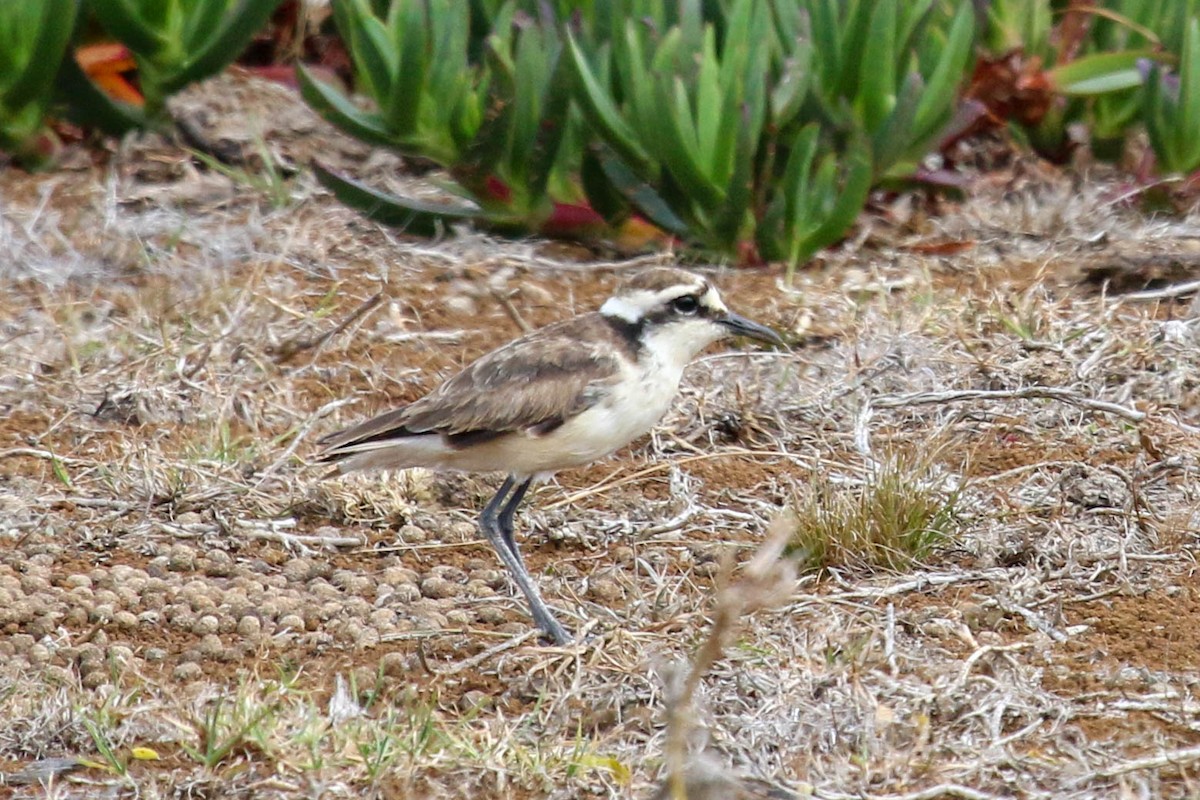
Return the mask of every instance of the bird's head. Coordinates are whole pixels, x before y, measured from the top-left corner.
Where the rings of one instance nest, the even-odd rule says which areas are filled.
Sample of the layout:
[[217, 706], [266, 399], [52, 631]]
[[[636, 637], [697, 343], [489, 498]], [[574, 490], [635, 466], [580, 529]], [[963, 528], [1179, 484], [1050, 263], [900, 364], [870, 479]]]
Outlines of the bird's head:
[[743, 336], [774, 345], [785, 346], [781, 338], [769, 328], [730, 311], [710, 282], [704, 277], [674, 268], [657, 268], [637, 273], [603, 304], [599, 312], [613, 322], [623, 327], [643, 345], [670, 362], [684, 364], [711, 343], [730, 336]]

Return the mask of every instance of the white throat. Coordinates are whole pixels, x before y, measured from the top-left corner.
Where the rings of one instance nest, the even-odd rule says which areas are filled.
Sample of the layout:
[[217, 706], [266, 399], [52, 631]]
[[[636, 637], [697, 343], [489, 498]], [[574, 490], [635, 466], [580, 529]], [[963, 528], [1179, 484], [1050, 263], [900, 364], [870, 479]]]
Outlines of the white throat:
[[650, 327], [643, 331], [641, 341], [647, 355], [663, 368], [681, 373], [686, 366], [703, 349], [714, 342], [725, 337], [726, 333], [722, 326], [702, 318], [684, 320], [676, 320], [664, 325]]

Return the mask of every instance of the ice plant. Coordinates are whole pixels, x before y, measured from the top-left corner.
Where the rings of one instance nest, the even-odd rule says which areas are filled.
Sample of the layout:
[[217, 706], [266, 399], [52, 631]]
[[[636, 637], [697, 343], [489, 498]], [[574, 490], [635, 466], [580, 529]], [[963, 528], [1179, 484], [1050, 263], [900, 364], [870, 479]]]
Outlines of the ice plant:
[[570, 200], [566, 176], [578, 161], [579, 145], [571, 135], [569, 82], [559, 59], [561, 45], [552, 19], [517, 18], [516, 5], [506, 2], [495, 12], [478, 61], [470, 59], [471, 19], [469, 4], [446, 0], [395, 0], [383, 15], [377, 15], [367, 0], [334, 0], [334, 17], [351, 53], [358, 88], [372, 103], [367, 109], [299, 66], [298, 77], [304, 98], [324, 118], [354, 136], [408, 156], [430, 159], [446, 169], [454, 183], [447, 188], [469, 200], [467, 205], [447, 206], [387, 195], [321, 168], [317, 174], [342, 200], [382, 221], [405, 225], [416, 232], [430, 233], [443, 222], [467, 218], [494, 230], [521, 232], [536, 230], [554, 216], [555, 198]]
[[0, 2], [0, 150], [10, 154], [23, 164], [33, 167], [43, 166], [51, 162], [58, 147], [58, 139], [45, 122], [53, 96], [55, 78], [73, 30], [77, 7], [75, 0], [44, 0], [40, 3]]

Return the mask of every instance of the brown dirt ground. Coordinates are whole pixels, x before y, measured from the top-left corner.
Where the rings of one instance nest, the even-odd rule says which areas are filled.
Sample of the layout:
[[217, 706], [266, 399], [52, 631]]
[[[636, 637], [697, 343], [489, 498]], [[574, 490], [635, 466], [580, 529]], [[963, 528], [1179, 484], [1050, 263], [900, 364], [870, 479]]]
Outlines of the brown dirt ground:
[[[953, 796], [958, 785], [985, 797], [1185, 796], [1198, 758], [1200, 658], [1194, 554], [1200, 527], [1200, 334], [1190, 300], [1119, 304], [1087, 281], [1102, 268], [1139, 290], [1186, 277], [1192, 242], [1121, 215], [1106, 250], [1081, 249], [1107, 200], [1102, 186], [1087, 203], [1052, 179], [1027, 191], [1068, 221], [1053, 231], [985, 192], [937, 223], [884, 208], [861, 241], [801, 273], [789, 291], [777, 269], [722, 271], [717, 278], [730, 304], [791, 336], [793, 354], [731, 357], [714, 348], [654, 437], [538, 490], [520, 520], [527, 564], [585, 642], [562, 650], [522, 640], [529, 622], [471, 523], [496, 481], [442, 475], [321, 482], [304, 461], [320, 433], [421, 396], [440, 379], [518, 332], [600, 304], [625, 267], [588, 264], [581, 249], [454, 236], [439, 244], [409, 240], [356, 219], [301, 176], [289, 207], [274, 211], [249, 187], [199, 173], [187, 153], [150, 139], [99, 157], [81, 149], [67, 170], [47, 176], [0, 171], [0, 241], [14, 254], [0, 306], [0, 736], [0, 798], [40, 796], [38, 786], [11, 779], [41, 757], [101, 759], [95, 725], [120, 754], [150, 746], [161, 760], [130, 762], [128, 778], [94, 767], [60, 777], [54, 796], [645, 797], [656, 780], [663, 753], [664, 663], [690, 658], [707, 629], [722, 562], [748, 559], [771, 519], [821, 473], [852, 483], [868, 473], [861, 432], [873, 449], [933, 454], [936, 468], [964, 486], [955, 539], [906, 573], [850, 568], [804, 577], [779, 608], [753, 616], [707, 677], [696, 720], [721, 763], [819, 797]], [[877, 400], [951, 389], [997, 391], [1051, 385], [1150, 414], [1140, 424], [1075, 405], [1035, 399], [881, 406]], [[335, 149], [352, 166], [364, 151], [310, 122], [267, 132], [284, 159]], [[224, 728], [235, 744], [211, 765], [196, 757], [218, 697], [270, 713]], [[277, 90], [236, 85], [237, 102], [281, 103]], [[351, 723], [335, 716], [341, 680], [353, 682]], [[393, 742], [386, 770], [370, 771], [370, 743]], [[951, 257], [920, 255], [928, 241], [968, 243]], [[328, 403], [351, 396], [360, 402], [319, 415]], [[383, 301], [357, 320], [354, 311], [378, 293]]]

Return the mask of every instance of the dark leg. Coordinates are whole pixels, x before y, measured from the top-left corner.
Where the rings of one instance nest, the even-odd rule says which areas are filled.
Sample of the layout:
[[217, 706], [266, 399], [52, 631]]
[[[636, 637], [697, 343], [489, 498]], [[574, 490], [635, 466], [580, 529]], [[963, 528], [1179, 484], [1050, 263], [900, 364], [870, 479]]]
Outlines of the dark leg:
[[504, 541], [510, 550], [523, 565], [523, 560], [515, 541], [513, 517], [517, 508], [523, 500], [532, 482], [532, 477], [518, 485], [503, 507], [499, 514], [498, 521], [500, 531]]
[[512, 515], [528, 488], [529, 480], [518, 486], [506, 503], [506, 498], [513, 490], [514, 480], [510, 475], [480, 515], [480, 528], [527, 599], [535, 624], [557, 644], [567, 644], [572, 638], [558, 622], [545, 604], [516, 547], [512, 529]]

